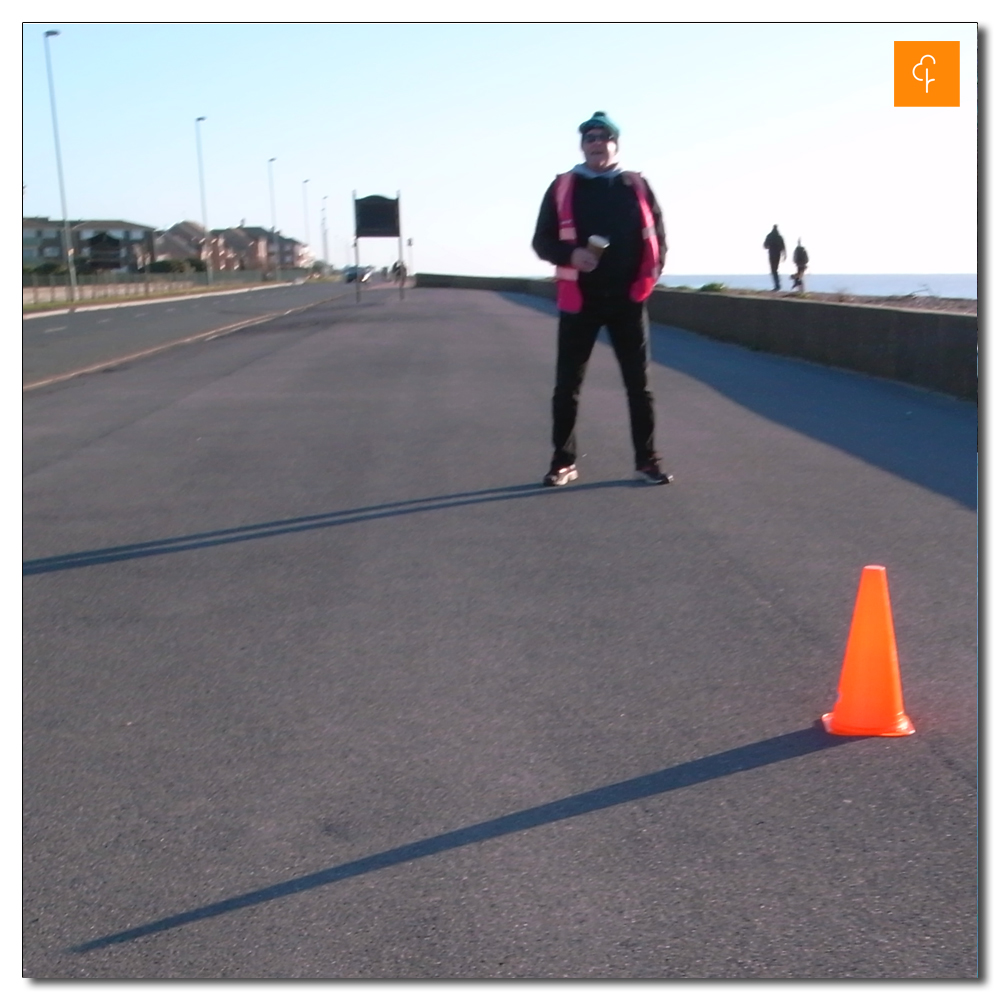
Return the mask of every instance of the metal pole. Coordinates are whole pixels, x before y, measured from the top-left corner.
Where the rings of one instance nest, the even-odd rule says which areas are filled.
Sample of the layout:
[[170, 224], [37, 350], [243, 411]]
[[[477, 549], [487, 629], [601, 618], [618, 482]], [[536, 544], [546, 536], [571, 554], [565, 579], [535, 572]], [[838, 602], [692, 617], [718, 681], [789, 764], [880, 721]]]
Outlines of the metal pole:
[[271, 210], [272, 232], [272, 238], [274, 242], [275, 254], [275, 280], [280, 282], [280, 248], [278, 241], [276, 222], [275, 199], [274, 193], [273, 172], [272, 165], [275, 161], [277, 157], [273, 157], [268, 160], [268, 168]]
[[400, 300], [404, 299], [405, 273], [405, 269], [403, 255], [403, 244], [401, 232], [401, 213], [400, 211], [401, 205], [400, 193], [397, 189], [397, 225], [398, 247], [399, 277], [399, 292]]
[[356, 286], [356, 302], [359, 303], [361, 296], [361, 284], [357, 227], [356, 204], [356, 191], [352, 191], [352, 195], [354, 203], [354, 220], [355, 232], [354, 245], [355, 267], [355, 274], [354, 278]]
[[304, 228], [305, 238], [305, 244], [307, 248], [309, 245], [308, 205], [307, 200], [307, 186], [310, 179], [306, 179], [302, 182], [303, 198]]
[[206, 264], [206, 281], [207, 285], [212, 285], [211, 236], [208, 224], [201, 140], [200, 123], [206, 120], [205, 115], [195, 119], [196, 142], [198, 161], [201, 204], [203, 224], [205, 232], [203, 250], [203, 254]]
[[326, 203], [328, 196], [323, 196], [321, 203], [322, 208], [321, 215], [322, 238], [323, 250], [323, 259], [325, 268], [329, 269], [330, 265], [328, 243], [328, 235], [326, 209]]
[[66, 200], [57, 117], [53, 78], [48, 38], [61, 34], [56, 30], [49, 30], [44, 33], [44, 43], [56, 158], [58, 179], [63, 219], [64, 245], [70, 283], [70, 309], [77, 300], [77, 278], [72, 237], [66, 204]]

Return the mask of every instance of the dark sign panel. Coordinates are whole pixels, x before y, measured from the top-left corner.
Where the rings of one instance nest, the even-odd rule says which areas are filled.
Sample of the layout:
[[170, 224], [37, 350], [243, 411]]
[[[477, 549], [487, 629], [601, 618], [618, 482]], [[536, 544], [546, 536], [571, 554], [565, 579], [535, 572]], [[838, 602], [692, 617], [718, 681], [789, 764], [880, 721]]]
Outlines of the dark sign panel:
[[392, 199], [377, 195], [355, 200], [356, 238], [365, 237], [396, 237], [400, 235], [398, 199]]

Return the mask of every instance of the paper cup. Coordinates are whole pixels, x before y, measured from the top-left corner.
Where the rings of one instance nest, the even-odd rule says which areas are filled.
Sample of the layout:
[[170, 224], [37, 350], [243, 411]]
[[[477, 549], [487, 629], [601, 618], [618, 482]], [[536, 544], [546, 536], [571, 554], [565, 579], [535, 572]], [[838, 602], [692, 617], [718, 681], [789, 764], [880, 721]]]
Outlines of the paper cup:
[[587, 248], [599, 259], [604, 250], [609, 246], [609, 240], [605, 237], [597, 235], [591, 235], [588, 240]]

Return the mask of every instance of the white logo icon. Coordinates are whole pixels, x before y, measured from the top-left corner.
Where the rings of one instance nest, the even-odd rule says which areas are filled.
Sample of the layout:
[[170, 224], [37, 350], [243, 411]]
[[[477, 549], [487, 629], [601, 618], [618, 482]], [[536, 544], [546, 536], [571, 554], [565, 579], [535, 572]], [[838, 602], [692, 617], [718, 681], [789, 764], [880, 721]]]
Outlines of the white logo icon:
[[[913, 66], [912, 71], [914, 78], [920, 82], [925, 82], [925, 94], [929, 94], [929, 82], [935, 82], [935, 78], [929, 77], [930, 67], [923, 65], [925, 61], [929, 59], [932, 63], [937, 63], [933, 56], [928, 54], [923, 56], [919, 62]], [[918, 70], [922, 68], [925, 75], [922, 77], [918, 75]]]

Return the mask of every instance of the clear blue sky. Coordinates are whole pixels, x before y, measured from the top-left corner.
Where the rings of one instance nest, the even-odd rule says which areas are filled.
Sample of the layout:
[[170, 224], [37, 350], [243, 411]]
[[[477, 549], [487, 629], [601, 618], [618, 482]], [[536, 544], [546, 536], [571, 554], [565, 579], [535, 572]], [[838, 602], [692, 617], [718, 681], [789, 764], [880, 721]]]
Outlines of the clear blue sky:
[[[270, 224], [267, 159], [274, 156], [278, 227], [304, 239], [303, 180], [307, 197], [309, 243], [321, 257], [321, 198], [326, 195], [330, 258], [342, 265], [351, 233], [351, 195], [401, 193], [404, 236], [412, 237], [417, 270], [480, 274], [548, 274], [529, 246], [541, 195], [554, 175], [579, 161], [577, 124], [597, 109], [606, 110], [622, 128], [622, 164], [643, 171], [663, 205], [670, 247], [667, 274], [750, 273], [765, 270], [761, 241], [774, 222], [792, 243], [801, 235], [817, 273], [956, 273], [977, 271], [977, 182], [976, 29], [975, 23], [727, 24], [78, 23], [32, 22], [23, 27], [24, 214], [60, 217], [42, 36], [49, 27], [62, 32], [51, 44], [70, 217], [121, 218], [158, 227], [201, 217], [194, 119], [205, 114], [202, 133], [209, 225]], [[955, 39], [962, 43], [961, 108], [893, 108], [893, 40]], [[396, 258], [395, 240], [363, 240], [362, 260], [381, 266]]]

